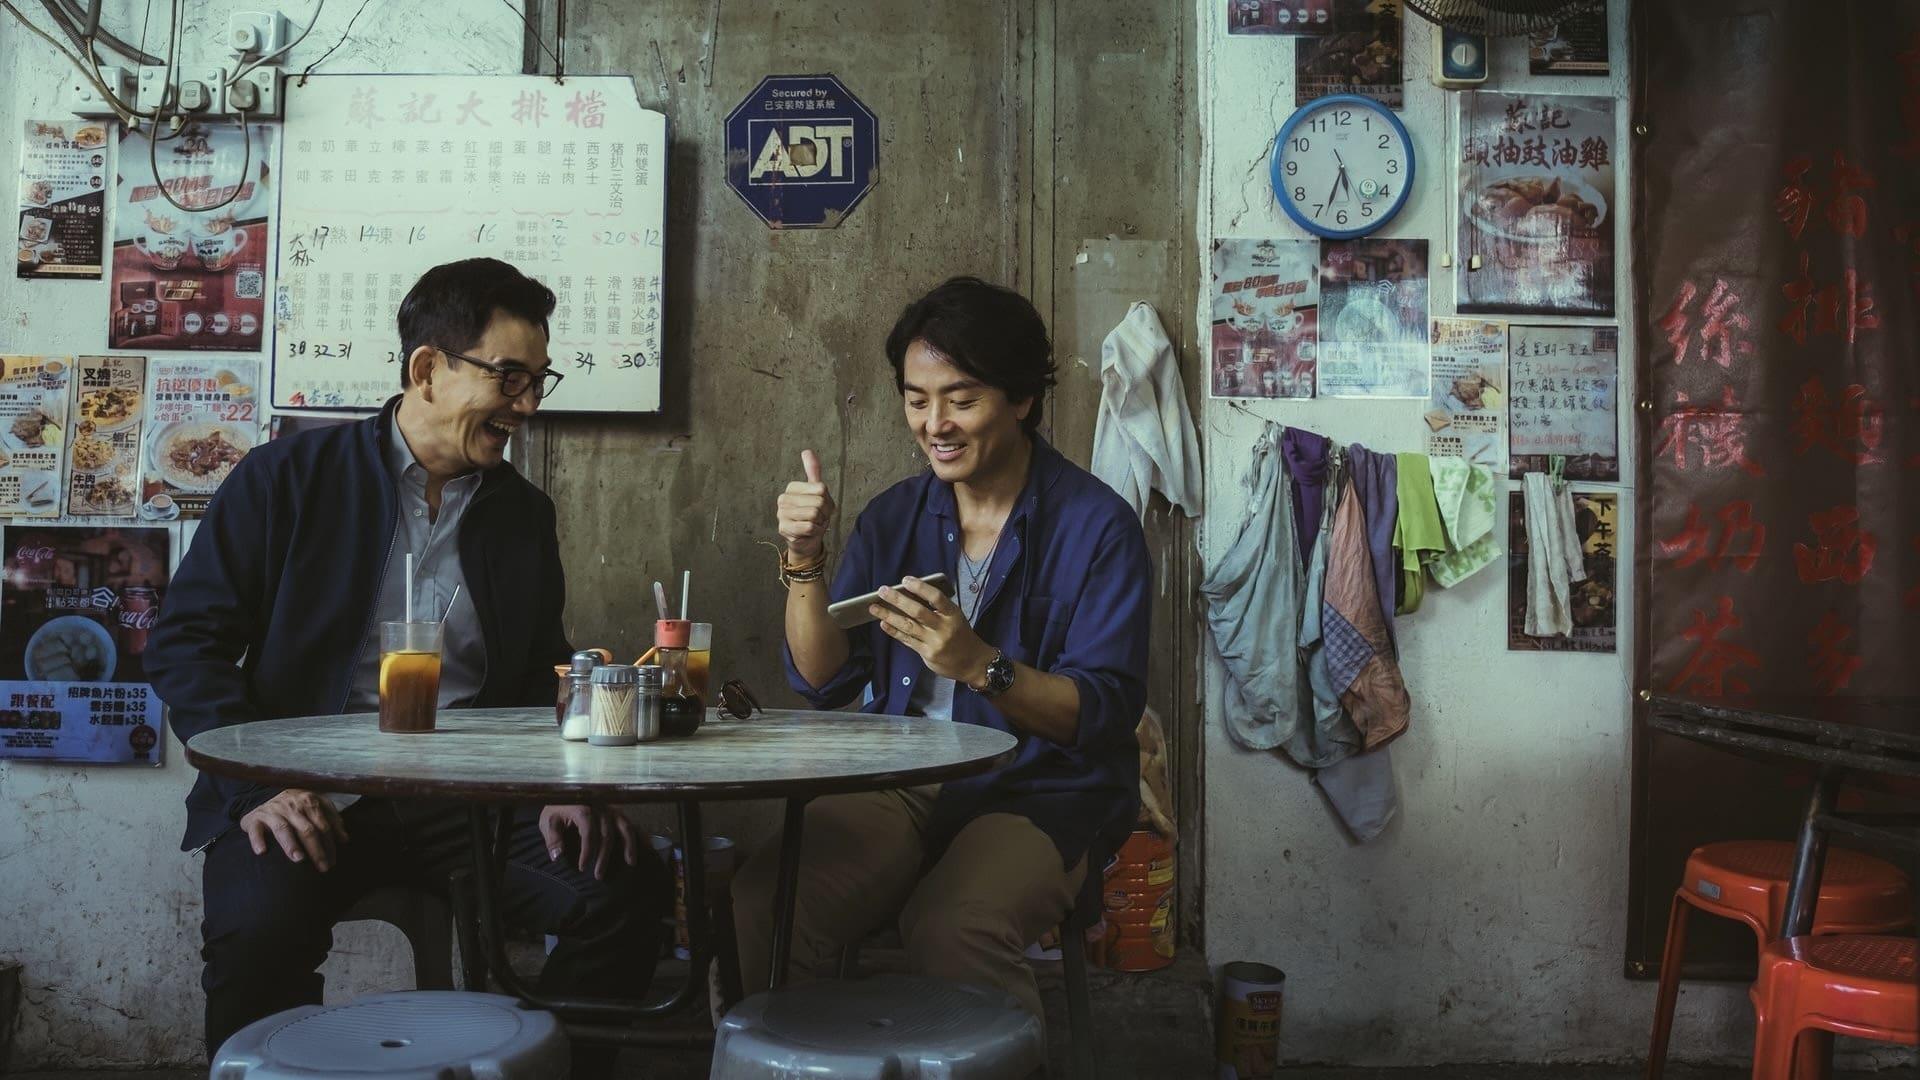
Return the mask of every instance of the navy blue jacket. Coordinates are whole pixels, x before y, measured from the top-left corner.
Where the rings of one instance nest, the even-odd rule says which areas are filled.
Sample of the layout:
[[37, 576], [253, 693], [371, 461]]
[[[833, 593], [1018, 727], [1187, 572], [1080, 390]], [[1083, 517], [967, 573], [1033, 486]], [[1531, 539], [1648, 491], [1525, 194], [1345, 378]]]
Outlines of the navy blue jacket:
[[[1005, 730], [1019, 740], [1012, 762], [988, 774], [943, 785], [929, 825], [930, 847], [939, 851], [966, 822], [990, 812], [1024, 815], [1052, 839], [1068, 869], [1085, 854], [1111, 855], [1132, 828], [1139, 809], [1137, 727], [1145, 705], [1153, 572], [1141, 524], [1131, 507], [1110, 488], [1035, 436], [1029, 477], [996, 548], [973, 629], [1010, 659], [1076, 681], [1080, 701], [1076, 739], [1068, 746], [1019, 731], [988, 699], [956, 685], [952, 720]], [[927, 469], [877, 495], [859, 515], [829, 594], [834, 602], [915, 576], [944, 571], [957, 583], [960, 527], [953, 488]], [[786, 652], [789, 683], [818, 708], [839, 708], [868, 690], [867, 712], [906, 715], [916, 684], [932, 676], [917, 653], [870, 623], [849, 632], [850, 660], [822, 687], [808, 685]]]
[[[181, 741], [217, 727], [271, 718], [342, 713], [362, 650], [379, 647], [372, 621], [379, 587], [395, 543], [398, 491], [382, 455], [399, 398], [372, 418], [268, 442], [247, 454], [221, 486], [167, 590], [146, 656], [147, 672]], [[487, 671], [474, 708], [551, 705], [557, 688], [553, 665], [565, 663], [571, 651], [561, 623], [565, 596], [552, 501], [505, 463], [486, 472], [461, 525], [458, 547], [462, 570], [482, 625]], [[271, 787], [202, 774], [187, 797], [188, 819], [182, 850], [203, 846], [277, 792]]]

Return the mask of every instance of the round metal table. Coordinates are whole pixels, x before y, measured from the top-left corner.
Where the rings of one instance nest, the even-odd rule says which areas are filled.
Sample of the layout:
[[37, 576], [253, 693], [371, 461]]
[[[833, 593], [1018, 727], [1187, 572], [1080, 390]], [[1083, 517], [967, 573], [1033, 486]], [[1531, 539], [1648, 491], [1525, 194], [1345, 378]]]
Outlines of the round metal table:
[[[470, 802], [477, 896], [491, 971], [504, 988], [530, 1005], [558, 1013], [575, 1036], [646, 1045], [686, 1041], [606, 1023], [675, 1014], [694, 1001], [713, 952], [707, 924], [702, 843], [685, 843], [688, 926], [692, 959], [687, 983], [671, 999], [647, 1005], [540, 996], [516, 976], [507, 962], [496, 897], [512, 815], [491, 810], [516, 804], [678, 803], [682, 838], [702, 836], [698, 804], [704, 800], [785, 799], [771, 986], [786, 981], [805, 803], [815, 796], [936, 784], [990, 771], [1018, 746], [1015, 737], [991, 728], [921, 718], [792, 710], [765, 710], [742, 722], [712, 711], [696, 735], [624, 747], [597, 747], [559, 739], [552, 709], [441, 710], [433, 733], [382, 734], [372, 713], [267, 720], [205, 731], [186, 743], [187, 763], [205, 772], [281, 787], [382, 797], [455, 799]], [[737, 973], [722, 970], [731, 997], [738, 997]]]

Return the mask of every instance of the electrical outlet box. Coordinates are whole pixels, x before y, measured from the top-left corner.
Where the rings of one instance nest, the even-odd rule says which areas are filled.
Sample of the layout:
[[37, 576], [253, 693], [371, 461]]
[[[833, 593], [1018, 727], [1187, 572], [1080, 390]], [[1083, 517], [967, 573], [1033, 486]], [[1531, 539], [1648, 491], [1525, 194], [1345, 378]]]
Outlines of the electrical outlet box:
[[1435, 84], [1445, 89], [1468, 89], [1484, 84], [1488, 76], [1488, 39], [1485, 35], [1436, 26], [1432, 35], [1434, 54], [1430, 77]]
[[236, 55], [247, 58], [255, 58], [276, 52], [287, 43], [288, 21], [277, 11], [239, 11], [231, 14], [228, 21], [227, 44]]
[[168, 68], [161, 66], [147, 66], [139, 69], [136, 108], [142, 112], [152, 112], [173, 104], [169, 91], [171, 85], [167, 78]]
[[282, 110], [281, 89], [283, 73], [275, 67], [261, 66], [249, 71], [231, 86], [227, 88], [223, 111], [235, 115], [243, 112], [251, 119], [280, 119]]
[[[71, 112], [82, 118], [118, 118], [118, 113], [91, 81], [76, 75], [71, 82], [68, 93], [68, 104]], [[124, 102], [134, 95], [135, 75], [131, 68], [104, 65], [100, 70], [101, 81]]]
[[225, 69], [216, 67], [200, 71], [183, 74], [180, 79], [176, 105], [183, 112], [197, 114], [218, 114], [224, 111], [224, 93], [227, 74]]

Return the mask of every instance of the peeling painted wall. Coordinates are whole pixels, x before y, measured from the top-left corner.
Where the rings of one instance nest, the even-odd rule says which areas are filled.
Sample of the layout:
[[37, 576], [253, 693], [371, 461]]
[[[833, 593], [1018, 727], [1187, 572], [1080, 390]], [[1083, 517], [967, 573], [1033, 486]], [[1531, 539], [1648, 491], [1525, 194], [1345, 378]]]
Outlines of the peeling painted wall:
[[[1206, 673], [1207, 949], [1210, 963], [1249, 959], [1276, 964], [1288, 973], [1283, 1048], [1286, 1059], [1364, 1065], [1621, 1059], [1645, 1053], [1655, 986], [1624, 978], [1629, 796], [1631, 612], [1622, 608], [1620, 652], [1613, 656], [1505, 652], [1505, 562], [1450, 590], [1430, 591], [1420, 613], [1397, 621], [1402, 665], [1415, 704], [1410, 732], [1391, 745], [1402, 811], [1383, 836], [1363, 847], [1349, 842], [1304, 774], [1275, 756], [1239, 750], [1221, 727], [1218, 666]], [[1204, 259], [1212, 237], [1302, 237], [1274, 202], [1267, 183], [1272, 136], [1294, 107], [1293, 50], [1288, 39], [1227, 36], [1221, 0], [1197, 0], [1204, 160], [1197, 248]], [[1264, 420], [1274, 419], [1387, 451], [1418, 451], [1418, 410], [1410, 402], [1207, 402], [1203, 423], [1210, 503], [1202, 550], [1209, 559], [1226, 550], [1247, 510], [1240, 485], [1250, 447]], [[1380, 235], [1429, 238], [1435, 269], [1432, 314], [1453, 314], [1453, 281], [1436, 265], [1447, 244], [1446, 205], [1456, 187], [1444, 110], [1453, 99], [1428, 81], [1431, 25], [1412, 16], [1406, 24], [1406, 123], [1419, 154], [1418, 184], [1406, 210]], [[1676, 1058], [1739, 1060], [1751, 1053], [1752, 1021], [1743, 986], [1694, 983], [1681, 996], [1673, 1045]], [[1611, 0], [1612, 78], [1529, 76], [1523, 39], [1495, 39], [1490, 89], [1609, 95], [1621, 100], [1617, 146], [1626, 147], [1626, 0]], [[1628, 230], [1621, 226], [1617, 324], [1631, 325]], [[1633, 342], [1622, 335], [1620, 400], [1632, 402]], [[1632, 550], [1632, 520], [1621, 516], [1620, 551]], [[1205, 267], [1192, 282], [1207, 297]], [[1206, 333], [1204, 300], [1196, 327]]]
[[[199, 943], [200, 861], [177, 850], [192, 773], [169, 736], [164, 768], [81, 768], [0, 761], [0, 959], [24, 965], [22, 1013], [11, 1064], [14, 1069], [198, 1061], [202, 1053]], [[417, 0], [369, 5], [322, 71], [516, 73], [522, 70], [523, 23], [499, 0]], [[108, 295], [105, 282], [19, 282], [10, 274], [0, 278], [0, 352], [86, 353], [103, 351]], [[59, 116], [71, 70], [49, 47], [0, 16], [0, 171], [17, 169], [20, 126], [29, 117]], [[397, 930], [375, 923], [341, 927], [327, 970], [330, 998], [412, 983], [408, 952]], [[229, 11], [262, 6], [237, 0], [198, 0], [184, 5], [183, 61], [225, 59], [203, 48], [224, 30]], [[360, 4], [333, 2], [310, 36], [288, 58], [296, 72], [338, 41]], [[102, 24], [137, 45], [147, 3], [107, 0]], [[166, 3], [156, 3], [146, 51], [159, 54]], [[302, 25], [312, 4], [281, 5]], [[43, 26], [49, 22], [38, 4], [20, 5]]]

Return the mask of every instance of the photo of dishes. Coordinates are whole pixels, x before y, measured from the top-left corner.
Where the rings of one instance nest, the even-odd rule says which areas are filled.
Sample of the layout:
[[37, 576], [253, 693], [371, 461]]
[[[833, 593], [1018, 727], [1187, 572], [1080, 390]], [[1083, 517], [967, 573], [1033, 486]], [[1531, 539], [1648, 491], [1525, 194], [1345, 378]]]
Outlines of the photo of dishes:
[[19, 202], [20, 213], [16, 249], [16, 277], [24, 278], [99, 279], [103, 269], [108, 128], [103, 123], [87, 122], [75, 128], [72, 121], [27, 121], [25, 125], [20, 165]]

